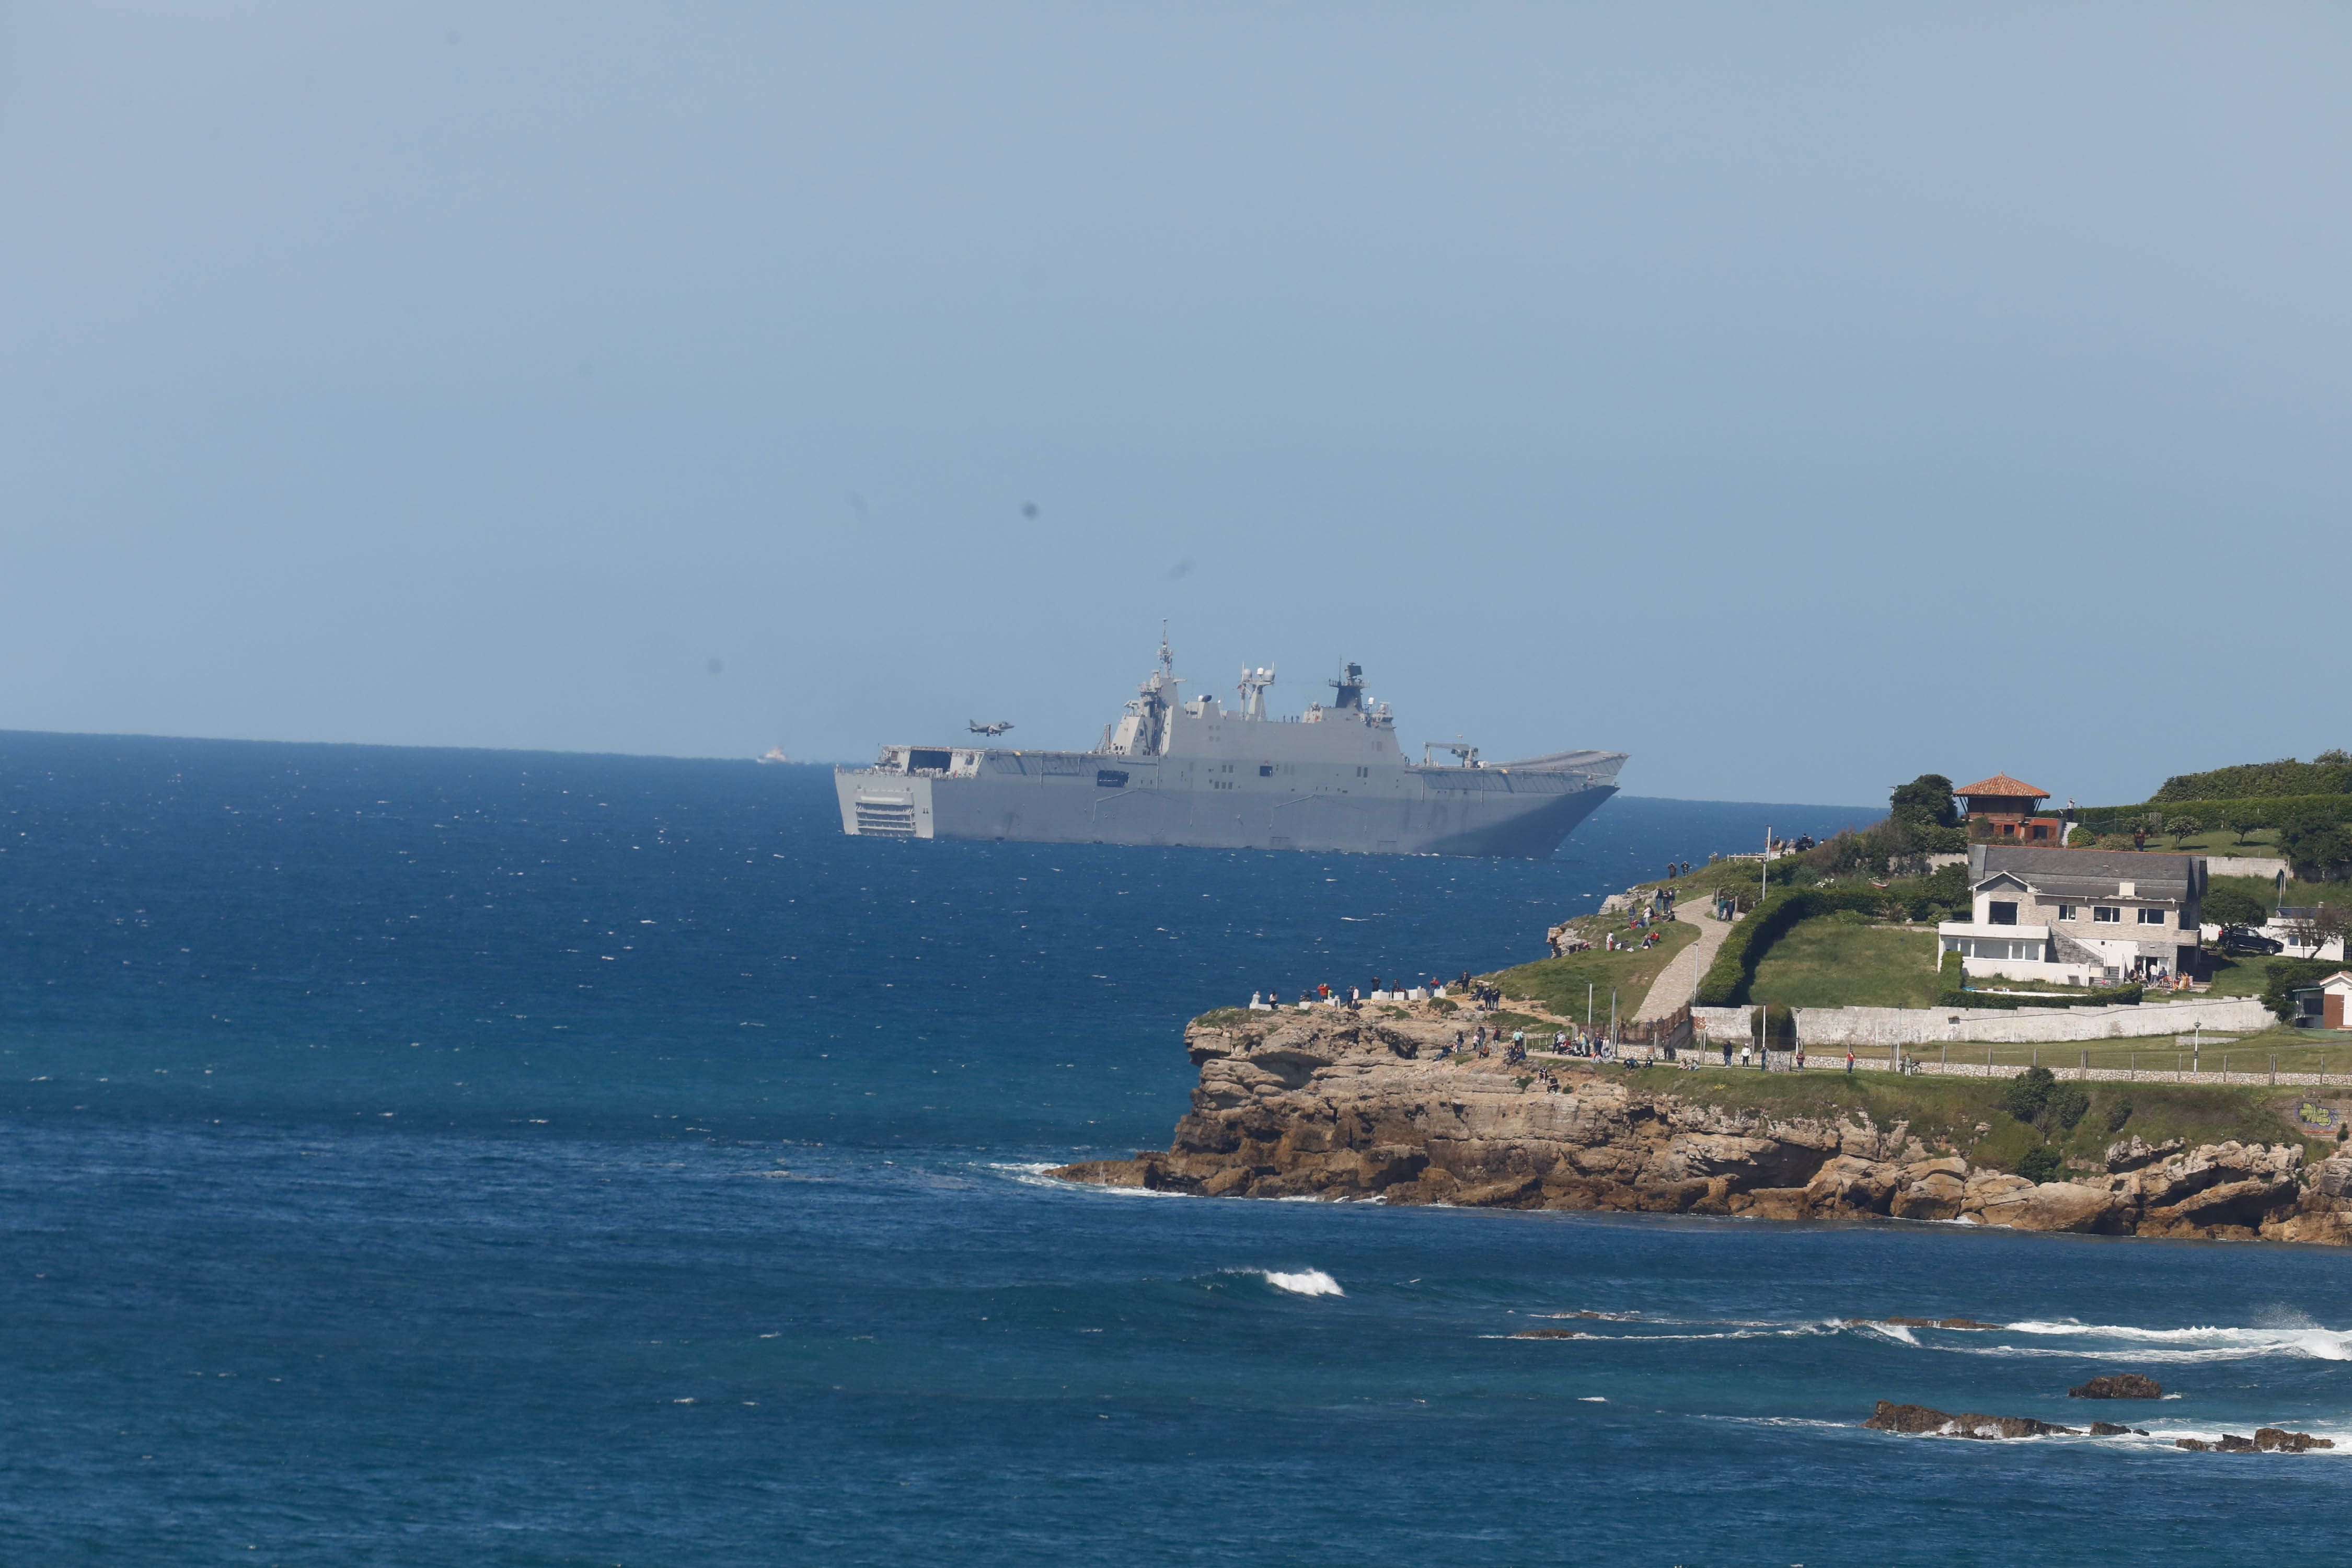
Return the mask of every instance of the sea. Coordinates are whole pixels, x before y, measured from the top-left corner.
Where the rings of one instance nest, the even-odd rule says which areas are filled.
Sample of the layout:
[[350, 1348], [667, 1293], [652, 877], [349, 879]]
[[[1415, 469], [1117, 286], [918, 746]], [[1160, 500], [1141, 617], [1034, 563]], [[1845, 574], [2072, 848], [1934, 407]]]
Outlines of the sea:
[[[1273, 1563], [1934, 1564], [2261, 1563], [2337, 1550], [2352, 1490], [2352, 1256], [2339, 1249], [2020, 1235], [1931, 1225], [1824, 1225], [1194, 1198], [1072, 1187], [1041, 1174], [1055, 1163], [1164, 1146], [1192, 1088], [1182, 1022], [1258, 992], [1486, 969], [1541, 954], [1544, 926], [1675, 861], [1869, 819], [1866, 809], [1614, 799], [1546, 863], [847, 838], [824, 769], [740, 762], [0, 734], [0, 1563], [427, 1565]], [[2148, 1435], [1979, 1443], [1865, 1431], [1877, 1399], [2055, 1420], [2123, 1419]], [[2336, 1436], [2333, 1455], [2196, 1455], [2170, 1442], [2265, 1424]], [[2158, 1377], [2164, 1400], [2085, 1408], [2066, 1387], [2116, 1370]], [[1954, 1331], [1854, 1322], [1890, 1315], [1975, 1317], [2006, 1328]]]

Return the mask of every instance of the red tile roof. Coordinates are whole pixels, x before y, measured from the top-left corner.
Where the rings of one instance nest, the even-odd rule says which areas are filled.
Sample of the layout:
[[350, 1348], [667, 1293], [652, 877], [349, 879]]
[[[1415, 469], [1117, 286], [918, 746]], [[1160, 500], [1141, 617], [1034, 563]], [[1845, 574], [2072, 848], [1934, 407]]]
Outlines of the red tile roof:
[[2004, 773], [1998, 773], [1975, 784], [1957, 787], [1953, 793], [1959, 796], [2000, 796], [2039, 799], [2047, 797], [2051, 792], [2032, 786]]

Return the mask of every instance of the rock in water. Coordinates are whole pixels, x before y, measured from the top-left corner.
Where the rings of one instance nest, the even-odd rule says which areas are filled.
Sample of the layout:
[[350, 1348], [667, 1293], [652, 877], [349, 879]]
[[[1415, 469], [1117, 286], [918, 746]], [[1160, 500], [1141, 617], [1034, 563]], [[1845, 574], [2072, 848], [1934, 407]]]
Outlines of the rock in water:
[[2069, 1388], [2069, 1396], [2074, 1398], [2103, 1399], [2154, 1399], [2162, 1397], [2162, 1387], [2157, 1381], [2141, 1374], [2122, 1373], [2097, 1376], [2082, 1385]]
[[2126, 1426], [2101, 1421], [2093, 1421], [2089, 1427], [2090, 1435], [2095, 1436], [2106, 1436], [2126, 1435], [2132, 1430]]
[[2315, 1436], [2309, 1434], [2292, 1432], [2273, 1427], [2261, 1427], [2255, 1433], [2254, 1445], [2261, 1451], [2302, 1452], [2316, 1448], [2334, 1448], [2333, 1440]]
[[2200, 1452], [2226, 1452], [2230, 1453], [2278, 1452], [2298, 1453], [2318, 1448], [2333, 1448], [2333, 1440], [2273, 1427], [2261, 1427], [2252, 1440], [2235, 1434], [2225, 1434], [2211, 1441], [2195, 1438], [2181, 1438], [2175, 1441], [2176, 1447]]
[[1878, 1401], [1873, 1415], [1863, 1424], [1868, 1428], [1893, 1432], [1944, 1436], [1979, 1439], [2014, 1438], [2053, 1435], [2080, 1435], [2081, 1430], [2026, 1417], [1995, 1416], [1975, 1413], [1948, 1414], [1929, 1407]]

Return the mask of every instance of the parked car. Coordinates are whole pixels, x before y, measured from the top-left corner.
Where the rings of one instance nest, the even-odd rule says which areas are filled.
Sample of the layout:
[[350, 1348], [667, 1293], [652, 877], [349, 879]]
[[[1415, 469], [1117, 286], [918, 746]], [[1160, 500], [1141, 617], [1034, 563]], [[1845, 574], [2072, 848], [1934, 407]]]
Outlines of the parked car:
[[2221, 936], [2221, 944], [2226, 952], [2271, 954], [2283, 952], [2284, 944], [2278, 940], [2267, 937], [2250, 928], [2240, 926], [2224, 927]]

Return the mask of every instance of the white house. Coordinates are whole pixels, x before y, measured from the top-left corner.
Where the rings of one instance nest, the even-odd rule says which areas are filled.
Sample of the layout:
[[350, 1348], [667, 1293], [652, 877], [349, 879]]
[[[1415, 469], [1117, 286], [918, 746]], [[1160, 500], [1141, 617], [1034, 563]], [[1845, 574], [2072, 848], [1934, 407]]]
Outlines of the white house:
[[1978, 844], [1968, 851], [1972, 918], [1938, 925], [1941, 952], [1959, 953], [1967, 974], [2093, 986], [2195, 970], [2206, 869], [2201, 857]]

